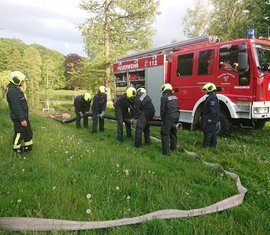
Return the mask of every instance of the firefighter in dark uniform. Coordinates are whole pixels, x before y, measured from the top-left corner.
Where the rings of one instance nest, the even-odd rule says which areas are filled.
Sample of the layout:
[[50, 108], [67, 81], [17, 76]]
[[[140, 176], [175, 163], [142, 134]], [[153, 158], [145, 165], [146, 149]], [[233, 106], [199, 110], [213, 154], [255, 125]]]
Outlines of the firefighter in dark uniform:
[[117, 99], [114, 104], [115, 110], [115, 115], [117, 122], [117, 138], [119, 142], [123, 142], [123, 121], [125, 124], [126, 128], [127, 138], [132, 137], [131, 124], [130, 120], [133, 118], [134, 114], [134, 104], [133, 99], [135, 98], [136, 94], [136, 89], [133, 87], [129, 87], [124, 94]]
[[74, 102], [75, 111], [76, 115], [76, 126], [77, 128], [81, 128], [81, 118], [83, 118], [83, 126], [86, 128], [88, 128], [88, 116], [84, 114], [86, 114], [86, 112], [89, 112], [91, 104], [91, 97], [90, 93], [85, 93], [84, 95], [80, 95], [75, 97]]
[[149, 121], [153, 118], [155, 113], [155, 109], [151, 99], [147, 94], [145, 89], [144, 88], [141, 88], [137, 89], [137, 94], [134, 101], [135, 107], [135, 114], [134, 118], [136, 121], [135, 138], [135, 142], [134, 147], [138, 148], [142, 146], [142, 133], [144, 133], [144, 136], [145, 144], [150, 144], [150, 126], [146, 123]]
[[170, 149], [173, 151], [176, 150], [177, 146], [177, 130], [172, 126], [175, 124], [179, 121], [180, 116], [179, 105], [179, 101], [177, 97], [173, 95], [173, 90], [171, 84], [167, 83], [161, 87], [162, 96], [161, 98], [160, 111], [160, 115], [162, 123], [161, 128], [162, 150], [162, 154], [165, 155], [169, 155]]
[[14, 128], [13, 144], [13, 148], [14, 152], [21, 154], [22, 153], [26, 153], [32, 151], [32, 147], [33, 143], [32, 139], [33, 135], [32, 129], [28, 117], [28, 106], [27, 101], [22, 89], [26, 78], [22, 72], [18, 71], [15, 71], [9, 74], [9, 80], [10, 82], [7, 88], [7, 100], [9, 105], [10, 113], [10, 117], [13, 122]]
[[217, 142], [216, 131], [216, 126], [219, 121], [219, 115], [220, 117], [219, 110], [219, 102], [215, 92], [216, 88], [215, 84], [211, 83], [207, 83], [202, 88], [208, 95], [205, 101], [203, 111], [202, 121], [204, 137], [203, 140], [203, 147], [216, 147]]
[[97, 126], [99, 121], [99, 129], [102, 133], [104, 130], [104, 118], [107, 102], [107, 93], [106, 95], [107, 90], [106, 87], [102, 86], [100, 86], [97, 94], [94, 96], [92, 106], [92, 133], [96, 133], [97, 131]]

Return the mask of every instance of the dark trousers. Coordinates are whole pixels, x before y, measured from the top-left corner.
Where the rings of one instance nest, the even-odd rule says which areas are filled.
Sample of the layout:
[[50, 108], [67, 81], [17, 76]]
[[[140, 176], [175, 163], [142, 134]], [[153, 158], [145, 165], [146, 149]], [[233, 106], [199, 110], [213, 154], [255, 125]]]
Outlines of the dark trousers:
[[129, 113], [124, 112], [119, 108], [115, 108], [115, 115], [117, 122], [117, 137], [118, 141], [123, 142], [123, 122], [124, 122], [126, 127], [126, 131], [127, 137], [132, 137], [131, 124], [130, 122], [126, 121], [126, 120], [130, 118], [128, 114]]
[[104, 119], [97, 116], [99, 113], [92, 111], [92, 133], [98, 132], [97, 131], [97, 126], [99, 122], [99, 129], [102, 133], [104, 130]]
[[[13, 144], [13, 150], [16, 151], [20, 150], [22, 152], [28, 152], [32, 150], [32, 146], [33, 144], [32, 140], [33, 134], [32, 130], [31, 125], [28, 119], [27, 120], [27, 127], [23, 127], [18, 120], [13, 120], [14, 127]], [[24, 142], [23, 144], [22, 146], [22, 142]]]
[[161, 130], [162, 148], [162, 153], [166, 155], [169, 154], [170, 150], [176, 150], [177, 146], [177, 131], [174, 127], [173, 129], [173, 125], [179, 121], [179, 117], [174, 117], [176, 118], [165, 118], [165, 121], [164, 119], [161, 126]]
[[204, 124], [203, 133], [204, 133], [203, 142], [203, 147], [216, 147], [217, 143], [216, 130], [216, 124], [214, 123], [210, 123], [212, 124]]
[[145, 144], [150, 144], [150, 126], [146, 123], [153, 118], [154, 114], [152, 113], [149, 114], [142, 112], [140, 116], [138, 117], [135, 132], [135, 147], [141, 147], [142, 145], [142, 135], [144, 132], [144, 136]]
[[[76, 126], [77, 128], [81, 128], [81, 118], [82, 118], [79, 113], [76, 113]], [[88, 128], [88, 116], [83, 116], [83, 124], [84, 128]], [[82, 114], [85, 115], [85, 113]]]

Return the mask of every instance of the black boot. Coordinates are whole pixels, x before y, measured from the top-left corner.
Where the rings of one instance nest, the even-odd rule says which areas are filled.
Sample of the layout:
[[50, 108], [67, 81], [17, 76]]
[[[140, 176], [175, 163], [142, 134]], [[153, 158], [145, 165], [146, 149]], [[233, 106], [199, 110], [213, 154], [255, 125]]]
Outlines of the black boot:
[[24, 152], [24, 150], [22, 146], [21, 148], [17, 149], [13, 149], [14, 153], [19, 154], [23, 154]]
[[32, 151], [32, 145], [28, 146], [24, 146], [23, 151], [24, 149], [24, 153], [28, 153]]

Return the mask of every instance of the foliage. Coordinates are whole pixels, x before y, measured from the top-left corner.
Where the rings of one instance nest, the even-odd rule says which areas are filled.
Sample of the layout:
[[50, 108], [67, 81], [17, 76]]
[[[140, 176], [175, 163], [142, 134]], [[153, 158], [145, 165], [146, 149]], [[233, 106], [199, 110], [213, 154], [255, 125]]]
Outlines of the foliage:
[[[64, 125], [47, 118], [30, 113], [30, 118], [34, 133], [34, 147], [33, 152], [27, 155], [19, 156], [13, 155], [11, 148], [12, 130], [12, 124], [8, 116], [8, 111], [6, 107], [1, 106], [0, 144], [1, 148], [0, 195], [1, 206], [0, 211], [0, 217], [20, 216], [90, 221], [106, 220], [136, 216], [162, 209], [182, 209], [186, 210], [207, 206], [232, 195], [236, 194], [236, 188], [233, 182], [221, 171], [210, 168], [191, 158], [183, 152], [173, 152], [170, 157], [165, 158], [161, 153], [161, 147], [159, 142], [154, 142], [149, 146], [144, 146], [138, 150], [132, 147], [134, 139], [125, 139], [124, 144], [118, 144], [116, 136], [116, 123], [105, 120], [105, 132], [93, 135], [86, 129], [76, 130], [74, 123]], [[140, 224], [102, 230], [88, 231], [81, 231], [80, 234], [187, 234], [268, 234], [270, 225], [269, 218], [270, 203], [269, 140], [270, 123], [262, 130], [238, 130], [233, 132], [231, 138], [219, 138], [217, 149], [201, 149], [202, 133], [183, 130], [177, 133], [179, 144], [185, 149], [199, 153], [204, 161], [220, 163], [226, 170], [235, 172], [240, 175], [242, 183], [247, 188], [248, 192], [242, 205], [223, 212], [196, 217], [179, 219], [150, 221]], [[151, 131], [153, 136], [159, 137], [159, 128], [152, 126]], [[1, 234], [15, 234], [3, 230]], [[69, 234], [72, 232], [58, 232], [62, 234]]]
[[26, 46], [21, 40], [17, 39], [8, 39], [0, 38], [0, 59], [1, 57], [0, 64], [0, 71], [3, 71], [8, 69], [8, 64], [11, 59], [10, 58], [13, 53], [13, 52], [16, 48], [20, 53], [21, 55], [23, 54], [23, 50], [27, 47]]
[[[228, 40], [246, 37], [246, 30], [249, 28], [256, 28], [257, 32], [257, 35], [266, 36], [269, 31], [270, 20], [269, 16], [270, 4], [263, 0], [256, 0], [255, 2], [252, 0], [241, 0], [237, 1], [231, 0], [205, 0], [207, 1], [199, 0], [195, 0], [195, 9], [189, 9], [183, 19], [184, 31], [186, 36], [190, 37], [196, 36], [200, 36], [205, 33], [211, 35], [217, 35], [223, 40]], [[201, 3], [205, 2], [205, 4]], [[208, 7], [204, 6], [208, 5]]]
[[157, 8], [159, 4], [159, 0], [151, 0], [147, 1], [141, 0], [134, 0], [130, 1], [122, 0], [115, 0], [117, 1], [107, 0], [100, 1], [94, 0], [83, 0], [80, 5], [80, 8], [89, 12], [89, 17], [80, 27], [82, 34], [85, 39], [85, 48], [88, 55], [91, 60], [95, 60], [99, 65], [98, 68], [101, 68], [105, 71], [103, 76], [106, 84], [109, 84], [111, 79], [110, 73], [113, 60], [120, 55], [126, 54], [129, 50], [139, 50], [151, 47], [151, 38], [154, 32], [151, 25], [155, 16], [157, 13]]
[[246, 2], [243, 0], [236, 1], [234, 0], [211, 0], [213, 6], [213, 10], [211, 14], [210, 26], [208, 31], [210, 35], [213, 34], [217, 35], [223, 40], [227, 40], [241, 38], [245, 37], [247, 28], [247, 21], [249, 16], [245, 10], [246, 6]]
[[207, 34], [207, 30], [209, 26], [210, 16], [209, 12], [201, 9], [208, 9], [209, 4], [209, 0], [195, 0], [195, 5], [193, 9], [188, 8], [186, 13], [183, 19], [184, 30], [184, 34], [188, 37], [192, 38], [190, 37], [202, 36]]
[[12, 53], [10, 59], [7, 64], [7, 69], [11, 71], [23, 71], [23, 60], [22, 55], [18, 49], [16, 47]]
[[65, 67], [65, 74], [67, 81], [67, 88], [70, 89], [76, 89], [83, 88], [85, 84], [85, 81], [82, 72], [82, 68], [84, 65], [82, 62], [82, 58], [78, 54], [72, 53], [74, 54], [70, 54], [65, 57], [64, 65]]
[[24, 52], [23, 58], [24, 64], [24, 71], [28, 79], [28, 84], [30, 85], [28, 89], [32, 92], [33, 91], [38, 91], [40, 86], [41, 78], [41, 58], [38, 50], [32, 47], [28, 47]]
[[266, 37], [270, 37], [270, 19], [269, 15], [270, 9], [270, 3], [269, 1], [261, 0], [247, 0], [247, 5], [246, 9], [249, 13], [250, 17], [248, 26], [251, 28], [255, 28], [257, 31], [257, 35], [261, 35]]
[[[47, 87], [47, 80], [50, 87], [54, 89], [64, 88], [66, 84], [64, 73], [64, 56], [58, 52], [53, 50], [50, 50], [42, 46], [35, 44], [29, 46], [25, 44], [20, 40], [16, 39], [6, 39], [0, 38], [0, 55], [1, 59], [0, 64], [0, 72], [12, 71], [16, 70], [20, 70], [28, 75], [31, 74], [30, 82], [34, 76], [33, 83], [28, 82], [28, 89], [32, 91], [39, 89], [43, 89]], [[0, 87], [1, 90], [5, 88]]]
[[4, 72], [0, 72], [0, 100], [4, 98], [5, 100], [6, 90], [7, 86], [9, 82], [8, 77], [8, 76], [11, 71], [2, 71]]

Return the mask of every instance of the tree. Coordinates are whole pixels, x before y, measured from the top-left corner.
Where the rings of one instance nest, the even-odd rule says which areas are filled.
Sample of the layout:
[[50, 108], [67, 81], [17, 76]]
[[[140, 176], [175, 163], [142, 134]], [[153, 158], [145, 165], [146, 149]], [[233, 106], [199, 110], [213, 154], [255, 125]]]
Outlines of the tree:
[[47, 48], [37, 44], [30, 45], [38, 50], [40, 55], [42, 59], [42, 79], [40, 85], [45, 88], [47, 87], [47, 82], [48, 80], [49, 87], [53, 89], [65, 88], [66, 86], [66, 79], [64, 74], [65, 68], [64, 69], [64, 64], [65, 56], [60, 53], [54, 50], [51, 50]]
[[208, 33], [211, 34], [215, 34], [223, 40], [228, 40], [233, 39], [242, 38], [246, 36], [247, 24], [249, 17], [248, 12], [245, 11], [247, 2], [244, 0], [211, 0], [213, 6], [213, 10], [211, 14], [211, 19], [209, 28]]
[[6, 93], [7, 86], [9, 82], [8, 75], [12, 72], [7, 70], [6, 70], [1, 72], [0, 73], [0, 98], [4, 98], [6, 94]]
[[72, 54], [67, 55], [64, 62], [65, 70], [65, 74], [67, 81], [67, 88], [70, 89], [74, 89], [79, 86], [83, 77], [79, 77], [82, 76], [80, 70], [83, 65], [81, 56], [77, 55], [79, 54], [72, 53]]
[[21, 40], [17, 39], [12, 39], [0, 38], [0, 71], [3, 71], [7, 69], [9, 61], [10, 61], [14, 50], [18, 50], [20, 54], [22, 54], [24, 49], [27, 47]]
[[19, 50], [16, 48], [11, 55], [11, 56], [7, 64], [7, 69], [13, 71], [18, 71], [22, 70], [23, 66], [22, 60], [22, 56]]
[[248, 0], [247, 3], [246, 9], [249, 13], [248, 27], [251, 28], [255, 28], [257, 32], [256, 31], [257, 35], [261, 36], [270, 37], [270, 1], [262, 0]]
[[[219, 36], [222, 40], [226, 40], [246, 37], [246, 30], [250, 28], [255, 28], [258, 36], [270, 36], [270, 18], [269, 14], [270, 10], [270, 2], [265, 0], [236, 0], [238, 1], [230, 0], [208, 0], [207, 5], [212, 7], [206, 7], [202, 4], [203, 0], [195, 0], [195, 9], [188, 9], [186, 14], [183, 19], [184, 32], [187, 37], [201, 36], [200, 29], [204, 29], [207, 34], [213, 34]], [[205, 23], [206, 15], [208, 18], [209, 23]], [[199, 13], [203, 11], [203, 15]]]
[[210, 17], [210, 11], [206, 11], [205, 9], [209, 9], [210, 4], [209, 0], [195, 0], [195, 5], [193, 9], [188, 8], [186, 13], [183, 19], [184, 33], [189, 38], [193, 37], [206, 35], [209, 27]]
[[111, 81], [111, 67], [114, 59], [119, 56], [125, 54], [131, 50], [139, 50], [151, 47], [151, 37], [153, 36], [154, 32], [151, 26], [154, 18], [157, 13], [157, 8], [159, 4], [159, 0], [109, 0], [97, 1], [99, 0], [81, 0], [80, 8], [89, 12], [89, 18], [84, 23], [80, 25], [81, 32], [85, 39], [85, 50], [91, 60], [95, 60], [94, 64], [99, 68], [103, 68], [104, 72], [104, 84], [109, 85]]
[[28, 47], [24, 52], [23, 58], [24, 70], [26, 73], [28, 80], [27, 84], [31, 92], [35, 92], [39, 90], [40, 85], [42, 76], [41, 75], [41, 58], [38, 50], [32, 47]]

